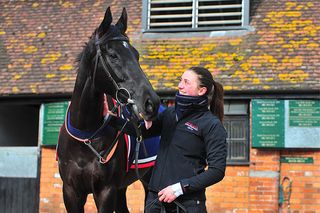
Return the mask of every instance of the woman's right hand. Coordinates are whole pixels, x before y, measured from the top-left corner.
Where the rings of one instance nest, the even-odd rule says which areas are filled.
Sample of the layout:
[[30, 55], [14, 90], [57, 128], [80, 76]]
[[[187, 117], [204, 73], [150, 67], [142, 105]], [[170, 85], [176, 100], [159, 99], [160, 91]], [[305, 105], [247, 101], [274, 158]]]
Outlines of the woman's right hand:
[[144, 120], [145, 126], [148, 131], [149, 127], [150, 129], [152, 125], [152, 121], [148, 121]]
[[103, 114], [104, 118], [107, 114], [110, 114], [114, 116], [118, 116], [116, 114], [111, 112], [108, 107], [107, 98], [105, 94], [104, 97], [104, 103]]

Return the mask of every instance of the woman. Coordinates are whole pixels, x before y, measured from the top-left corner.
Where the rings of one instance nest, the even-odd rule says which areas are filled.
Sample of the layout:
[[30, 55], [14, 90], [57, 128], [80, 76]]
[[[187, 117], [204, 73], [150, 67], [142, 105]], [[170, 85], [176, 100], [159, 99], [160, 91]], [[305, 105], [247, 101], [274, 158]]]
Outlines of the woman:
[[145, 208], [145, 212], [155, 213], [167, 210], [164, 212], [177, 212], [178, 209], [186, 211], [199, 213], [206, 212], [205, 199], [205, 188], [222, 180], [225, 174], [227, 149], [226, 139], [227, 134], [222, 124], [223, 116], [223, 89], [221, 85], [213, 80], [211, 73], [206, 68], [200, 67], [193, 67], [185, 71], [178, 86], [179, 91], [176, 95], [175, 103], [175, 107], [170, 107], [160, 114], [154, 122], [145, 122], [145, 126], [150, 129], [142, 128], [143, 137], [151, 137], [157, 135], [161, 135], [160, 149], [158, 153], [156, 162], [149, 185], [149, 191]]

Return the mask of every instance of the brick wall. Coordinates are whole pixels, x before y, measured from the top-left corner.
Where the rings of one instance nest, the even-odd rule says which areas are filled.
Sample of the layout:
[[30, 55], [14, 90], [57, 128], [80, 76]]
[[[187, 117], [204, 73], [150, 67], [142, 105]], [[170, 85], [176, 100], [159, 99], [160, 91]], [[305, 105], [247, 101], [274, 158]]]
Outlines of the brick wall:
[[[226, 172], [225, 178], [219, 183], [207, 189], [207, 208], [209, 213], [219, 213], [234, 212], [238, 213], [245, 212], [279, 212], [278, 201], [279, 196], [278, 189], [279, 184], [286, 175], [292, 180], [291, 211], [295, 213], [315, 213], [320, 212], [320, 151], [283, 151], [271, 150], [267, 151], [255, 149], [250, 149], [250, 165], [244, 166], [228, 166]], [[62, 183], [58, 171], [57, 161], [55, 161], [55, 149], [42, 147], [41, 159], [40, 196], [40, 212], [66, 212], [64, 207], [62, 195]], [[135, 182], [128, 188], [127, 195], [128, 205], [131, 213], [136, 213], [143, 212], [143, 208], [144, 192], [140, 182]], [[280, 156], [312, 157], [314, 161], [312, 164], [284, 163], [280, 163]], [[85, 207], [85, 212], [96, 212], [92, 197], [90, 194]], [[282, 208], [283, 212], [288, 212], [287, 203], [285, 203]]]

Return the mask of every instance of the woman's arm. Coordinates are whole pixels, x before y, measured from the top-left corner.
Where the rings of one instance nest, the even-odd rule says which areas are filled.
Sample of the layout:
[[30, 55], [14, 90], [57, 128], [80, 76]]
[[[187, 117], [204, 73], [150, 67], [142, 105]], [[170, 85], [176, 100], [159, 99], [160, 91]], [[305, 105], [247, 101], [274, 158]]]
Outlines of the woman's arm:
[[193, 177], [181, 180], [180, 184], [181, 184], [184, 194], [187, 193], [201, 190], [216, 183], [217, 183], [223, 179], [225, 175], [226, 164], [227, 150], [227, 145], [226, 141], [227, 135], [226, 131], [221, 122], [219, 122], [210, 129], [208, 133], [204, 137], [204, 141], [206, 146], [208, 169], [201, 173]]

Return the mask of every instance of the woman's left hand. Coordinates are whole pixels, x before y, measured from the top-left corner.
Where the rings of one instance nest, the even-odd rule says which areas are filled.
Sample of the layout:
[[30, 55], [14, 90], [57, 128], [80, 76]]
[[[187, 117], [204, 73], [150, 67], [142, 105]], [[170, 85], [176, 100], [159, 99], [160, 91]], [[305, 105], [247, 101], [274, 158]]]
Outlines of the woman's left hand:
[[173, 190], [171, 186], [169, 186], [163, 189], [158, 193], [159, 201], [161, 202], [165, 202], [170, 203], [174, 201], [177, 197], [175, 195]]
[[144, 120], [145, 126], [148, 131], [149, 127], [150, 129], [152, 125], [152, 121], [148, 121]]

